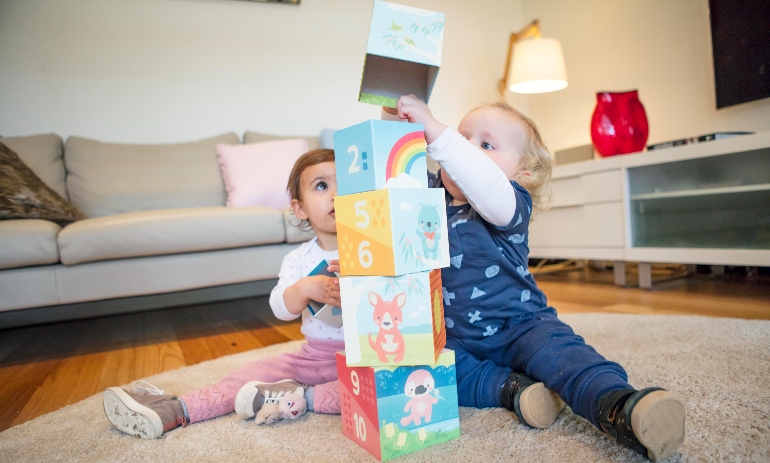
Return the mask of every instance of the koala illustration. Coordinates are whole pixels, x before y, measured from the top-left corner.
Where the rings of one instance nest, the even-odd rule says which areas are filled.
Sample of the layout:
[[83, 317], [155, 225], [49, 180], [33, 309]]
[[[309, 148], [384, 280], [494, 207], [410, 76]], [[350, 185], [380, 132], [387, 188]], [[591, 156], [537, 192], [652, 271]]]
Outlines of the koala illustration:
[[411, 421], [416, 425], [421, 425], [421, 419], [424, 418], [426, 424], [431, 421], [432, 407], [439, 400], [430, 394], [435, 389], [435, 381], [429, 371], [425, 370], [416, 370], [409, 375], [404, 389], [405, 393], [410, 399], [403, 410], [410, 414], [401, 419], [401, 426], [407, 426]]
[[439, 210], [437, 205], [427, 205], [419, 204], [420, 208], [418, 216], [418, 229], [415, 231], [422, 242], [423, 248], [423, 254], [425, 258], [438, 259], [438, 248], [441, 234], [438, 231], [440, 224]]

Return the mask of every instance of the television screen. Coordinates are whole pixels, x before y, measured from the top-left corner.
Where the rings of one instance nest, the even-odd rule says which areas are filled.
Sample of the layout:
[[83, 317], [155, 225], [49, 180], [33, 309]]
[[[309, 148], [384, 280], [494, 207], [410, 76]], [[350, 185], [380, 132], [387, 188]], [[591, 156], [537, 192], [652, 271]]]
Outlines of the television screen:
[[712, 42], [717, 108], [721, 108], [770, 97], [770, 0], [709, 0]]

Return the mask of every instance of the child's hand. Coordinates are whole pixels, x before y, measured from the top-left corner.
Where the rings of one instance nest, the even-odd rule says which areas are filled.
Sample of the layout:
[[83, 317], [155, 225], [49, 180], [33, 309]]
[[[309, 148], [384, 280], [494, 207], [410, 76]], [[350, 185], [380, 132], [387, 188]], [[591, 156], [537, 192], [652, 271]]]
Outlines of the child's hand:
[[339, 260], [331, 260], [326, 270], [332, 273], [339, 274], [340, 270]]
[[306, 297], [311, 300], [340, 307], [341, 305], [341, 298], [338, 278], [321, 275], [316, 275], [303, 278], [303, 282], [304, 292]]
[[427, 104], [413, 95], [404, 95], [399, 98], [396, 107], [399, 118], [406, 119], [412, 123], [420, 123], [424, 125], [426, 141], [429, 144], [436, 140], [443, 132], [447, 127], [435, 119], [432, 114]]

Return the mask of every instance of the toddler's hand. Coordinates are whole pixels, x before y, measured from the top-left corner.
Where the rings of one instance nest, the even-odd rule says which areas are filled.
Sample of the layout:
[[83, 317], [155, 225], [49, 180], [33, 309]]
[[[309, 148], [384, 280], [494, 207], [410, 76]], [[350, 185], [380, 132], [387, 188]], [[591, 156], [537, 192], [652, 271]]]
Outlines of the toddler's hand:
[[305, 277], [306, 295], [309, 299], [326, 304], [331, 304], [335, 306], [341, 306], [341, 298], [338, 278], [321, 275]]
[[333, 260], [329, 262], [329, 264], [326, 270], [332, 273], [338, 274], [340, 273], [340, 269], [339, 260]]
[[399, 118], [406, 119], [412, 123], [420, 123], [424, 125], [425, 135], [427, 143], [430, 144], [441, 135], [446, 128], [446, 126], [435, 119], [432, 114], [427, 104], [413, 95], [404, 95], [399, 98], [396, 107]]

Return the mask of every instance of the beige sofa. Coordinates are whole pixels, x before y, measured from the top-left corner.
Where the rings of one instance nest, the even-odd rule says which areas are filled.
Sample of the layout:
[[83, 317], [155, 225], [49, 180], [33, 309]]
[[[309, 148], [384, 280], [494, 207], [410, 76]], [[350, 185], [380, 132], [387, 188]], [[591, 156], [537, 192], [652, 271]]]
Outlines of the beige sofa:
[[[110, 144], [73, 136], [65, 142], [54, 134], [0, 139], [7, 146], [49, 186], [88, 217], [62, 227], [46, 220], [32, 219], [0, 220], [0, 327], [4, 327], [149, 308], [202, 299], [147, 296], [201, 294], [201, 288], [218, 289], [209, 292], [208, 299], [237, 297], [243, 294], [243, 283], [265, 282], [258, 291], [267, 292], [278, 273], [282, 257], [299, 243], [312, 237], [290, 225], [284, 212], [264, 207], [225, 208], [226, 194], [215, 151], [217, 143], [240, 144], [237, 134], [231, 133], [195, 142], [160, 145]], [[279, 138], [248, 131], [244, 136], [244, 144]], [[320, 145], [318, 137], [306, 137], [312, 150]]]

